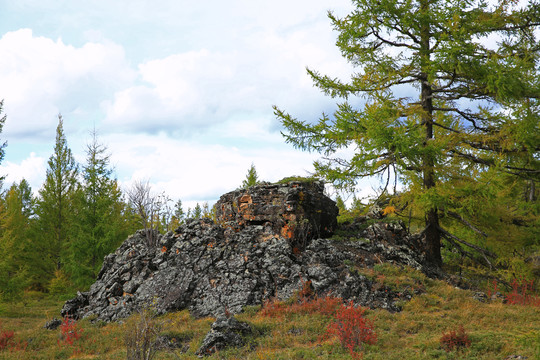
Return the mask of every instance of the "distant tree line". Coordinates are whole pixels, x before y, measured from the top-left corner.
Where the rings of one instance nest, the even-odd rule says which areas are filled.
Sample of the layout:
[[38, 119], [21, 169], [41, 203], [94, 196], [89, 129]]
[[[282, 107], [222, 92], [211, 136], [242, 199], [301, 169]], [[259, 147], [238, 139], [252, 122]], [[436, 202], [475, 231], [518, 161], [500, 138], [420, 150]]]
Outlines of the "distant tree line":
[[[100, 142], [95, 130], [86, 149], [86, 160], [84, 164], [77, 164], [69, 147], [64, 133], [62, 116], [59, 114], [54, 151], [48, 161], [48, 166], [44, 183], [35, 197], [29, 184], [24, 178], [7, 189], [0, 188], [0, 300], [10, 300], [18, 298], [26, 289], [60, 294], [87, 287], [94, 282], [101, 267], [104, 256], [112, 252], [131, 234], [140, 229], [145, 229], [149, 245], [155, 245], [157, 234], [175, 229], [189, 217], [212, 217], [212, 212], [206, 202], [184, 212], [181, 199], [175, 203], [164, 193], [154, 195], [148, 181], [138, 181], [123, 192], [114, 176], [107, 147]], [[4, 156], [6, 143], [0, 146], [0, 162]], [[6, 119], [4, 115], [0, 120], [0, 134]], [[0, 102], [1, 115], [3, 102]]]

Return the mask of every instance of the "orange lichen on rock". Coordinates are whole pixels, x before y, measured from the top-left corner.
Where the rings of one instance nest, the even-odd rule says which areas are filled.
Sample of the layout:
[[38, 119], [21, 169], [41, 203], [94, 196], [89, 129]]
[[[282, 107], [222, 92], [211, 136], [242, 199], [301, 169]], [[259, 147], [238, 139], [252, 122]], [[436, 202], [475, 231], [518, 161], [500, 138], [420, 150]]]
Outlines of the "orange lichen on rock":
[[244, 203], [251, 204], [253, 203], [251, 195], [245, 194], [239, 199], [239, 203]]
[[244, 214], [242, 216], [243, 219], [248, 221], [252, 221], [256, 219], [255, 215], [248, 213]]
[[290, 224], [285, 224], [281, 229], [281, 234], [284, 238], [291, 239], [294, 237], [294, 226], [288, 225]]

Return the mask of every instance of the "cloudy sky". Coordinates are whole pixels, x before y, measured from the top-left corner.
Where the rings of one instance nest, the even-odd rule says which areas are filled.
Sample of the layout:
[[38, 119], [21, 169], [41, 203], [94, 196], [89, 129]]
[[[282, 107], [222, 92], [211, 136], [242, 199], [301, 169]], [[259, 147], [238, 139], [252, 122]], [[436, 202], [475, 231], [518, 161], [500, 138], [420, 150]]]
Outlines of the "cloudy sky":
[[252, 162], [262, 180], [275, 181], [289, 175], [307, 175], [312, 169], [312, 162], [318, 155], [297, 151], [284, 142], [271, 106], [275, 104], [301, 119], [315, 119], [323, 112], [331, 113], [335, 103], [314, 88], [305, 70], [306, 66], [333, 76], [345, 77], [351, 70], [335, 46], [335, 34], [326, 15], [328, 9], [342, 16], [351, 10], [350, 0], [228, 0], [187, 1], [183, 0], [16, 0], [0, 0], [0, 99], [4, 99], [4, 110], [7, 120], [0, 138], [8, 141], [6, 156], [0, 167], [1, 174], [7, 174], [7, 184], [26, 178], [36, 192], [43, 183], [48, 159], [52, 153], [58, 114], [62, 113], [68, 144], [79, 162], [85, 162], [85, 150], [92, 128], [97, 130], [100, 141], [108, 147], [118, 180], [126, 188], [134, 180], [149, 179], [155, 191], [163, 191], [188, 205], [206, 201], [212, 203], [224, 193], [239, 187]]

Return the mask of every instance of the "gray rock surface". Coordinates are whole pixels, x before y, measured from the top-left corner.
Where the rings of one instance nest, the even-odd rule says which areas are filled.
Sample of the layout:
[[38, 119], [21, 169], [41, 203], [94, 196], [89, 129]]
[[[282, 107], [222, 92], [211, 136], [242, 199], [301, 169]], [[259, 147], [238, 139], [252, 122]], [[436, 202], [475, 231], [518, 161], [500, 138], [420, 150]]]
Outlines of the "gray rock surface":
[[45, 329], [51, 330], [55, 330], [62, 324], [62, 320], [55, 318], [53, 318], [53, 319], [47, 322], [46, 323], [44, 326]]
[[212, 325], [210, 332], [207, 333], [200, 348], [197, 350], [196, 355], [203, 356], [211, 355], [217, 351], [230, 347], [242, 347], [245, 343], [244, 336], [251, 334], [253, 332], [250, 326], [246, 323], [238, 321], [235, 317], [231, 317], [219, 316]]
[[331, 235], [337, 226], [337, 216], [339, 212], [335, 202], [324, 194], [324, 183], [320, 181], [292, 181], [285, 184], [266, 184], [238, 190], [222, 195], [216, 205], [216, 214], [217, 222], [237, 230], [250, 225], [260, 225], [270, 222], [273, 227], [274, 232], [293, 242], [295, 246], [304, 247], [313, 237], [325, 237]]
[[[159, 237], [158, 247], [148, 247], [143, 230], [132, 235], [112, 254], [106, 256], [97, 280], [88, 292], [80, 293], [73, 299], [66, 302], [62, 310], [62, 316], [68, 315], [76, 319], [90, 317], [107, 322], [121, 319], [142, 308], [151, 308], [159, 314], [188, 308], [197, 317], [240, 313], [245, 305], [258, 305], [269, 299], [287, 300], [302, 288], [304, 282], [310, 281], [314, 292], [320, 295], [334, 295], [363, 306], [398, 311], [397, 300], [411, 298], [409, 294], [398, 294], [377, 284], [345, 265], [351, 263], [369, 266], [378, 261], [388, 261], [423, 270], [422, 258], [407, 245], [406, 233], [400, 224], [376, 224], [355, 233], [366, 241], [310, 238], [300, 250], [296, 240], [283, 233], [283, 228], [290, 225], [282, 218], [280, 211], [295, 215], [296, 220], [307, 218], [314, 227], [330, 229], [332, 221], [323, 220], [322, 211], [317, 215], [315, 197], [322, 196], [322, 188], [292, 184], [288, 190], [282, 186], [272, 187], [265, 185], [260, 189], [250, 189], [252, 203], [265, 210], [265, 215], [250, 214], [258, 220], [246, 220], [243, 213], [220, 212], [221, 219], [231, 213], [236, 220], [216, 224], [209, 219], [189, 220], [174, 233], [170, 232]], [[269, 207], [264, 207], [257, 199], [265, 193], [270, 194], [281, 193], [286, 194], [295, 193], [310, 204], [309, 211], [299, 205], [294, 205], [297, 212], [293, 212], [286, 206], [280, 206], [279, 201], [289, 201], [286, 196], [278, 201], [268, 194]], [[226, 194], [222, 199], [241, 197]], [[220, 200], [224, 210], [229, 202]], [[318, 221], [326, 222], [327, 226], [319, 225]], [[329, 199], [320, 201], [328, 205]]]

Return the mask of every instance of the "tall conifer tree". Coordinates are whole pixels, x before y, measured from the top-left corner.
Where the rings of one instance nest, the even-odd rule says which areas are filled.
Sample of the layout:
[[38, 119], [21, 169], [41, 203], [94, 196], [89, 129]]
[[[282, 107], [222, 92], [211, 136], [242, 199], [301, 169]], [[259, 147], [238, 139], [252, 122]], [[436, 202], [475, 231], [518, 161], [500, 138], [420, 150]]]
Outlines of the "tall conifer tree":
[[92, 134], [92, 140], [86, 151], [87, 159], [82, 171], [82, 184], [75, 198], [75, 210], [77, 215], [73, 223], [73, 239], [70, 244], [69, 256], [70, 260], [70, 273], [75, 283], [80, 286], [86, 286], [94, 281], [101, 266], [104, 256], [112, 252], [128, 235], [124, 225], [122, 213], [124, 209], [124, 204], [122, 200], [122, 194], [113, 176], [113, 172], [110, 166], [110, 157], [105, 146], [98, 141], [95, 130]]
[[43, 255], [48, 260], [50, 268], [50, 277], [54, 276], [54, 272], [63, 268], [66, 262], [68, 244], [71, 239], [70, 232], [73, 216], [73, 197], [78, 185], [78, 167], [69, 147], [64, 133], [62, 116], [58, 115], [58, 122], [54, 152], [49, 159], [45, 182], [39, 193], [39, 197], [36, 208], [39, 219], [39, 230], [41, 234], [41, 241], [45, 242], [46, 251]]
[[[540, 22], [540, 6], [535, 0], [521, 7], [515, 1], [504, 0], [494, 3], [483, 0], [353, 0], [355, 10], [344, 18], [328, 14], [338, 34], [337, 45], [346, 59], [355, 67], [355, 72], [347, 82], [308, 70], [316, 86], [328, 95], [342, 100], [332, 118], [324, 114], [318, 122], [312, 123], [298, 120], [276, 107], [275, 112], [287, 130], [286, 140], [299, 148], [324, 153], [324, 159], [315, 163], [318, 173], [339, 187], [352, 188], [360, 177], [393, 173], [409, 189], [409, 204], [422, 212], [425, 222], [423, 233], [427, 257], [435, 264], [441, 265], [441, 237], [445, 236], [449, 241], [467, 243], [449, 233], [441, 222], [443, 216], [452, 217], [468, 227], [465, 217], [474, 212], [464, 199], [472, 193], [476, 196], [489, 185], [489, 178], [481, 177], [488, 171], [505, 172], [538, 182], [540, 142], [539, 117], [540, 80], [538, 64], [540, 45], [534, 36]], [[355, 108], [350, 100], [358, 96], [365, 98], [364, 108]], [[339, 149], [355, 150], [351, 159], [337, 156]], [[485, 181], [475, 186], [477, 191], [470, 191], [477, 180]], [[469, 191], [461, 191], [466, 183]]]
[[13, 184], [6, 194], [0, 207], [0, 226], [1, 230], [0, 243], [0, 282], [0, 297], [4, 299], [11, 299], [16, 298], [25, 287], [31, 284], [34, 278], [30, 270], [35, 270], [34, 266], [33, 257], [34, 253], [29, 240], [31, 216], [32, 211], [31, 206], [32, 201], [31, 196], [31, 189], [24, 178], [19, 184]]

